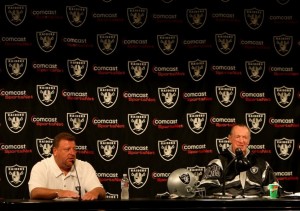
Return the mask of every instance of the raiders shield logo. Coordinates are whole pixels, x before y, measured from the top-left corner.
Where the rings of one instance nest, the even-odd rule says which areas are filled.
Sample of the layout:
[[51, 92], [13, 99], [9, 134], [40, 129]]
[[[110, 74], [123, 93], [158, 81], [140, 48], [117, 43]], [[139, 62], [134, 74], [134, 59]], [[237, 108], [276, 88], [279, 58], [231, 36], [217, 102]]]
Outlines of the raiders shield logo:
[[149, 120], [149, 114], [142, 114], [138, 112], [139, 113], [132, 114], [128, 114], [128, 124], [132, 132], [137, 135], [142, 135], [140, 134], [144, 133], [147, 128]]
[[169, 161], [173, 159], [177, 153], [178, 147], [178, 140], [173, 140], [167, 139], [165, 140], [159, 140], [158, 143], [158, 148], [159, 154], [162, 159], [166, 161]]
[[77, 111], [78, 112], [72, 113], [67, 113], [67, 123], [69, 128], [73, 133], [78, 134], [84, 131], [87, 125], [88, 119], [88, 114], [86, 113], [81, 113]]
[[21, 5], [14, 3], [16, 4], [9, 5], [5, 5], [5, 14], [7, 19], [12, 25], [17, 26], [21, 25], [25, 19], [26, 18], [27, 10], [27, 5]]
[[128, 71], [131, 77], [134, 81], [139, 82], [143, 81], [146, 77], [148, 73], [149, 67], [149, 62], [138, 60], [134, 60], [136, 61], [128, 61]]
[[147, 182], [149, 174], [149, 168], [145, 168], [140, 166], [139, 166], [132, 168], [128, 168], [129, 182], [130, 180], [131, 185], [137, 189], [139, 189], [143, 187]]
[[256, 112], [250, 113], [245, 113], [245, 117], [246, 123], [251, 132], [251, 133], [256, 134], [260, 133], [264, 127], [266, 118], [266, 114], [264, 113], [259, 113], [255, 111]]
[[117, 87], [112, 87], [108, 85], [105, 87], [97, 87], [97, 96], [100, 103], [103, 107], [108, 108], [112, 107], [116, 102], [118, 97], [119, 88]]
[[188, 67], [189, 73], [191, 77], [194, 81], [199, 81], [203, 78], [206, 73], [207, 67], [207, 60], [200, 60], [199, 59], [192, 61], [188, 61]]
[[88, 67], [88, 60], [82, 60], [78, 58], [77, 59], [71, 60], [67, 60], [67, 66], [70, 77], [76, 81], [79, 81], [83, 79], [86, 74]]
[[27, 112], [20, 112], [16, 110], [12, 112], [5, 112], [5, 119], [6, 125], [9, 130], [14, 133], [18, 133], [23, 130], [24, 127], [26, 123], [27, 117]]
[[168, 86], [164, 88], [158, 88], [158, 93], [159, 99], [161, 103], [164, 107], [169, 109], [175, 106], [177, 103], [179, 96], [179, 88], [175, 88]]
[[108, 33], [102, 34], [97, 34], [97, 45], [99, 49], [103, 54], [108, 55], [112, 54], [115, 50], [117, 46], [118, 40], [118, 36], [117, 34], [113, 34], [106, 32]]
[[235, 44], [236, 36], [235, 34], [229, 34], [225, 32], [221, 34], [215, 34], [215, 42], [218, 50], [223, 54], [227, 54], [231, 53], [234, 48]]
[[48, 84], [40, 85], [36, 85], [36, 90], [39, 101], [45, 106], [49, 106], [53, 104], [55, 102], [58, 92], [58, 86], [56, 85], [51, 85], [47, 83]]
[[255, 82], [259, 81], [263, 76], [265, 71], [265, 61], [251, 60], [253, 61], [246, 61], [245, 63], [245, 67], [248, 78], [252, 81]]
[[148, 14], [148, 9], [146, 8], [142, 8], [138, 6], [137, 6], [133, 8], [127, 8], [127, 17], [130, 24], [135, 28], [141, 28], [146, 22]]
[[186, 15], [187, 21], [191, 27], [196, 28], [194, 29], [199, 29], [204, 26], [205, 22], [206, 22], [207, 14], [207, 9], [200, 9], [196, 7], [192, 9], [187, 9], [186, 11]]
[[54, 140], [48, 137], [46, 137], [42, 139], [37, 138], [36, 141], [36, 147], [39, 154], [43, 159], [46, 158], [51, 157], [52, 153], [53, 141]]
[[222, 86], [216, 86], [215, 89], [216, 95], [218, 100], [221, 105], [225, 107], [229, 107], [234, 102], [236, 94], [236, 87], [233, 87], [226, 85]]
[[25, 180], [27, 173], [27, 166], [20, 166], [17, 164], [13, 165], [15, 166], [6, 166], [5, 168], [5, 172], [6, 178], [8, 182], [12, 187], [17, 188], [21, 186]]
[[228, 137], [225, 137], [221, 139], [219, 138], [216, 139], [216, 147], [218, 154], [219, 154], [225, 151], [230, 145], [230, 140], [229, 142]]
[[69, 22], [72, 26], [76, 27], [80, 27], [86, 21], [87, 13], [87, 7], [83, 7], [76, 5], [74, 6], [66, 6], [66, 15]]
[[204, 175], [205, 167], [201, 167], [197, 165], [193, 167], [187, 167], [187, 170], [191, 171], [195, 176], [197, 181], [200, 181], [202, 177], [203, 173]]
[[178, 41], [178, 35], [175, 35], [166, 34], [162, 35], [157, 35], [157, 43], [159, 48], [162, 52], [163, 54], [167, 55], [171, 55], [176, 50]]
[[280, 159], [285, 160], [287, 160], [292, 155], [294, 150], [295, 140], [293, 139], [281, 138], [283, 139], [275, 139], [274, 141], [274, 145], [276, 153]]
[[248, 27], [254, 30], [255, 30], [261, 27], [262, 24], [264, 19], [264, 10], [260, 10], [256, 8], [251, 8], [253, 9], [244, 9], [244, 18], [246, 23]]
[[113, 194], [107, 191], [106, 190], [106, 194], [105, 198], [108, 199], [118, 199], [118, 197], [119, 199], [118, 194]]
[[27, 68], [27, 58], [13, 57], [15, 58], [6, 58], [5, 60], [5, 64], [6, 70], [9, 76], [14, 79], [20, 79], [24, 74]]
[[43, 30], [45, 31], [36, 32], [36, 37], [38, 45], [42, 51], [47, 52], [47, 53], [52, 51], [55, 48], [57, 40], [57, 32], [53, 32], [49, 30]]
[[193, 113], [187, 113], [186, 115], [187, 123], [191, 131], [197, 134], [200, 134], [204, 129], [206, 125], [207, 119], [207, 113], [202, 113], [198, 111], [197, 111]]
[[281, 86], [283, 87], [274, 87], [274, 96], [278, 105], [283, 108], [287, 108], [292, 102], [294, 97], [294, 88], [289, 88], [285, 86]]
[[292, 48], [293, 44], [293, 38], [292, 36], [282, 35], [280, 36], [273, 36], [273, 44], [276, 51], [280, 56], [285, 56], [289, 54]]
[[117, 153], [118, 149], [119, 141], [115, 140], [107, 139], [105, 140], [98, 140], [97, 142], [97, 146], [98, 152], [101, 158], [106, 161], [110, 161], [113, 160]]

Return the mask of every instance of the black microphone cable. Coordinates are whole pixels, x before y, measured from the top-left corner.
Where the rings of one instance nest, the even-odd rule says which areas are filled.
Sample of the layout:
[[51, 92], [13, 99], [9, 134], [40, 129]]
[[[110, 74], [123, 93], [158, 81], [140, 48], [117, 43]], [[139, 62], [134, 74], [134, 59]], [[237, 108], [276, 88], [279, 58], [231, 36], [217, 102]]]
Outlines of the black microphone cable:
[[[74, 167], [76, 174], [78, 182], [79, 187], [78, 185], [79, 198], [79, 201], [81, 201], [81, 187], [78, 174], [75, 163], [74, 161]], [[77, 187], [76, 188], [77, 190]]]

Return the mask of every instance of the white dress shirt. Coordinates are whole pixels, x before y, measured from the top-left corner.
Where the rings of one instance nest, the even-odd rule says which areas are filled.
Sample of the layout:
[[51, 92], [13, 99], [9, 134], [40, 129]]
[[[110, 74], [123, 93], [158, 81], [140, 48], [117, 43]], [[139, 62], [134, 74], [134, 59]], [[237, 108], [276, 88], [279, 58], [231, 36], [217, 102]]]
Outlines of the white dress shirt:
[[[29, 190], [29, 194], [35, 187], [41, 187], [53, 189], [57, 189], [70, 190], [78, 192], [78, 187], [80, 182], [81, 190], [81, 195], [84, 195], [84, 193], [91, 190], [96, 187], [103, 187], [103, 186], [98, 178], [94, 169], [91, 164], [85, 161], [79, 160], [77, 158], [75, 163], [77, 172], [77, 174], [73, 166], [66, 176], [63, 172], [62, 172], [56, 163], [53, 154], [51, 157], [43, 159], [35, 164], [32, 168], [28, 184]], [[78, 178], [76, 177], [78, 172]]]

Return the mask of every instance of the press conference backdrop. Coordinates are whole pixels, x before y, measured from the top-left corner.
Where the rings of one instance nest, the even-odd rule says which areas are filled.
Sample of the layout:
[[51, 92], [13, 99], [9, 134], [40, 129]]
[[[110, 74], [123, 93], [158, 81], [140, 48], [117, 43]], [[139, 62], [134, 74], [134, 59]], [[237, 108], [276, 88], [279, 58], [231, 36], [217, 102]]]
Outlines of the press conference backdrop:
[[97, 175], [107, 190], [107, 198], [120, 198], [120, 180], [123, 173], [128, 173], [130, 180], [130, 197], [152, 197], [167, 190], [167, 179], [171, 172], [179, 168], [188, 168], [200, 179], [208, 161], [228, 146], [227, 134], [234, 123], [245, 123], [250, 127], [252, 136], [250, 147], [252, 151], [269, 161], [284, 188], [290, 191], [299, 191], [299, 119], [300, 115], [299, 64], [299, 11], [296, 0], [183, 0], [102, 0], [76, 1], [72, 0], [34, 2], [22, 0], [0, 2], [0, 44], [1, 48], [0, 61], [0, 118], [1, 198], [28, 198], [28, 182], [32, 166], [38, 161], [51, 156], [53, 138], [58, 132], [67, 131], [78, 137], [78, 158], [89, 161], [95, 168]]

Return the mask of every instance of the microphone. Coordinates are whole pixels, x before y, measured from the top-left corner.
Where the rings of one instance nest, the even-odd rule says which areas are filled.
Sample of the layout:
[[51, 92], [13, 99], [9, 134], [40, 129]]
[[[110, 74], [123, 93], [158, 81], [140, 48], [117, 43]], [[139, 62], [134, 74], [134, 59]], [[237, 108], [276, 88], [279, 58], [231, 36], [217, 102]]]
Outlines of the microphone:
[[247, 170], [251, 168], [251, 164], [249, 160], [248, 159], [244, 157], [242, 150], [239, 148], [238, 147], [235, 151], [236, 157], [236, 169], [238, 172], [242, 172]]
[[251, 165], [250, 161], [246, 158], [244, 157], [243, 152], [240, 148], [237, 148], [235, 151], [235, 155], [236, 155], [228, 164], [224, 169], [223, 172], [222, 183], [223, 181], [222, 191], [222, 195], [225, 196], [225, 187], [226, 177], [228, 169], [235, 160], [235, 167], [236, 169], [239, 173], [247, 170], [250, 169]]
[[74, 167], [76, 174], [78, 182], [78, 187], [77, 185], [76, 189], [79, 193], [79, 201], [81, 201], [81, 187], [78, 174], [75, 163], [75, 160], [74, 162]]

